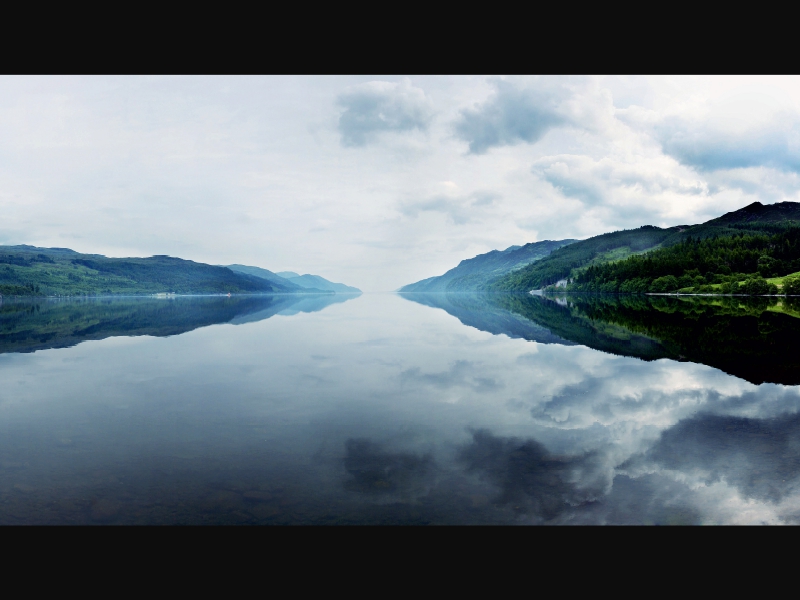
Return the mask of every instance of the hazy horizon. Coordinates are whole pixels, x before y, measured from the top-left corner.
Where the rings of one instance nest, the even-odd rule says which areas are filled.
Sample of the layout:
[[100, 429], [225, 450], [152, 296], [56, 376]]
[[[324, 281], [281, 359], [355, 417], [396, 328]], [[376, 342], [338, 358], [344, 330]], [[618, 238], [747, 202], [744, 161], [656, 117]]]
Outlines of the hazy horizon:
[[547, 239], [581, 239], [616, 229], [698, 223], [756, 202], [800, 201], [800, 79], [796, 77], [488, 77], [484, 76], [164, 77], [0, 77], [0, 210], [0, 243], [58, 247], [115, 257], [165, 254], [211, 264], [245, 264], [280, 272], [312, 273], [368, 291], [387, 291], [442, 273], [476, 254]]

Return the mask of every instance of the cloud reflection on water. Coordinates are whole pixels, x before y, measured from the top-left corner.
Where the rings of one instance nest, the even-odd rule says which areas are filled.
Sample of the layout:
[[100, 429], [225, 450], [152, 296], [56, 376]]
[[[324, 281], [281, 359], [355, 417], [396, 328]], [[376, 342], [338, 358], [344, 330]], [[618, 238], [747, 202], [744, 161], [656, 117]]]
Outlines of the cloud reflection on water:
[[[497, 503], [518, 505], [515, 509], [546, 522], [652, 523], [737, 522], [796, 522], [800, 463], [800, 437], [798, 433], [800, 398], [797, 387], [769, 384], [754, 385], [705, 366], [662, 359], [646, 362], [596, 353], [542, 350], [517, 357], [518, 365], [536, 369], [537, 385], [508, 403], [515, 408], [526, 407], [534, 422], [544, 428], [533, 438], [502, 437], [485, 428], [473, 433], [472, 447], [480, 460], [467, 461], [467, 471], [480, 472], [498, 488]], [[493, 333], [503, 311], [489, 303], [483, 311], [466, 297], [422, 298], [421, 303], [440, 306], [463, 322], [483, 330], [482, 320]], [[507, 313], [504, 321], [513, 323], [508, 335], [548, 324], [541, 321], [524, 326], [524, 316]], [[567, 452], [553, 459], [541, 442]], [[480, 367], [476, 362], [469, 376], [479, 377]]]
[[[320, 310], [248, 323], [200, 328], [172, 337], [115, 337], [64, 348], [0, 355], [0, 523], [520, 523], [543, 524], [618, 523], [796, 523], [800, 514], [800, 395], [796, 387], [774, 384], [757, 385], [705, 365], [668, 359], [644, 360], [595, 350], [551, 335], [543, 326], [507, 311], [472, 314], [473, 323], [490, 322], [492, 332], [466, 326], [448, 314], [395, 296], [367, 295]], [[510, 323], [512, 336], [496, 329]], [[527, 341], [525, 331], [543, 341]]]

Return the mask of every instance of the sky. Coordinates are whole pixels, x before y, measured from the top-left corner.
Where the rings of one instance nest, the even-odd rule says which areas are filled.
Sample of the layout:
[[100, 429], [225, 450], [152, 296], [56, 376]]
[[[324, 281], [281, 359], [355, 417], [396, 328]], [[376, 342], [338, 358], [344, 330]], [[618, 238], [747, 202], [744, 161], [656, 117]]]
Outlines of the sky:
[[623, 228], [695, 224], [755, 202], [800, 201], [800, 78], [771, 76], [558, 76], [536, 77], [463, 76], [171, 77], [16, 77], [0, 77], [0, 244], [28, 244], [116, 256], [170, 255], [213, 264], [247, 264], [278, 271], [312, 273], [368, 291], [387, 291], [439, 274], [480, 253], [546, 239], [583, 238]]

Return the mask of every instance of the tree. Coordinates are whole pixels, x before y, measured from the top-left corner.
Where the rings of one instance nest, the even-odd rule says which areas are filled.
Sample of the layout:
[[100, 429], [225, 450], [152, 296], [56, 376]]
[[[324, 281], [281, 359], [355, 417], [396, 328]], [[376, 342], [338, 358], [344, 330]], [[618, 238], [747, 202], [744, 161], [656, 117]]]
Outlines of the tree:
[[758, 272], [765, 277], [771, 277], [777, 274], [779, 267], [778, 261], [771, 257], [766, 255], [764, 255], [759, 258], [757, 263], [758, 267]]
[[677, 278], [671, 274], [666, 276], [657, 278], [652, 283], [650, 287], [650, 291], [656, 293], [665, 293], [675, 291], [679, 288], [679, 283]]
[[800, 277], [794, 277], [783, 281], [783, 293], [789, 296], [800, 296]]
[[755, 296], [756, 295], [767, 295], [778, 294], [777, 286], [768, 282], [762, 278], [749, 278], [741, 286], [739, 290], [743, 294]]

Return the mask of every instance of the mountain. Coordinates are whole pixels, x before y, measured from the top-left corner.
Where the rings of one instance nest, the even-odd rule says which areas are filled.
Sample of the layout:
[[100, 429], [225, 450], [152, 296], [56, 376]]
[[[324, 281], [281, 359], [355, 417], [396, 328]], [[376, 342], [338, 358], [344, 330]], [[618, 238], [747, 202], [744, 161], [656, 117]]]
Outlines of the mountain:
[[0, 246], [0, 296], [64, 296], [121, 294], [125, 295], [148, 294], [169, 292], [181, 294], [274, 293], [298, 293], [297, 287], [243, 273], [237, 273], [227, 268], [161, 255], [145, 258], [110, 258], [97, 254], [82, 254], [66, 248], [43, 248], [25, 245]]
[[266, 280], [290, 287], [304, 293], [316, 292], [320, 293], [331, 292], [343, 294], [360, 294], [361, 290], [344, 284], [331, 282], [319, 276], [310, 274], [300, 275], [294, 272], [287, 271], [275, 273], [263, 268], [240, 265], [229, 265], [228, 268], [235, 271], [248, 274], [266, 279]]
[[289, 271], [274, 273], [266, 269], [255, 267], [235, 264], [227, 266], [230, 270], [263, 278], [271, 282], [289, 287], [305, 293], [314, 292], [330, 292], [348, 294], [361, 293], [360, 289], [342, 284], [329, 281], [319, 276], [310, 274], [302, 275]]
[[332, 282], [316, 275], [307, 274], [301, 275], [288, 271], [283, 271], [276, 274], [295, 285], [308, 289], [315, 288], [323, 290], [346, 294], [361, 293], [360, 289], [340, 283]]
[[731, 226], [739, 228], [743, 225], [768, 224], [779, 224], [789, 222], [800, 221], [800, 203], [794, 202], [784, 202], [766, 205], [759, 202], [755, 202], [743, 208], [726, 214], [702, 224], [708, 226], [726, 227]]
[[689, 240], [701, 240], [746, 235], [755, 236], [780, 233], [792, 226], [800, 226], [800, 203], [786, 202], [768, 205], [757, 202], [701, 224], [691, 226], [685, 225], [667, 228], [649, 226], [603, 234], [574, 243], [554, 251], [550, 255], [487, 284], [482, 288], [497, 291], [527, 291], [544, 287], [576, 276], [582, 270], [593, 266], [613, 263], [617, 264], [625, 259], [634, 260], [633, 255], [649, 253], [661, 248], [668, 248]]
[[618, 231], [595, 236], [586, 240], [579, 241], [556, 250], [539, 261], [507, 274], [484, 287], [496, 291], [526, 291], [550, 285], [569, 277], [574, 269], [596, 263], [622, 259], [635, 253], [652, 249], [660, 246], [674, 234], [680, 232], [680, 227], [664, 229], [652, 226], [644, 226], [638, 229]]
[[[225, 267], [235, 272], [257, 277], [264, 279], [277, 286], [283, 287], [287, 290], [302, 291], [306, 291], [306, 289], [293, 283], [282, 277], [264, 268], [243, 265], [233, 264]], [[323, 290], [313, 290], [320, 292]]]
[[494, 250], [463, 261], [456, 267], [439, 276], [429, 278], [400, 288], [398, 292], [454, 292], [473, 291], [494, 279], [535, 262], [541, 260], [554, 251], [575, 242], [574, 239], [554, 241], [548, 240], [526, 244], [522, 246], [511, 246], [504, 250]]

